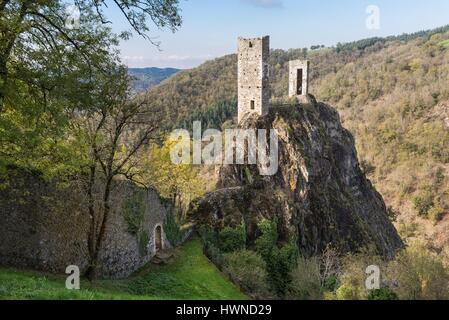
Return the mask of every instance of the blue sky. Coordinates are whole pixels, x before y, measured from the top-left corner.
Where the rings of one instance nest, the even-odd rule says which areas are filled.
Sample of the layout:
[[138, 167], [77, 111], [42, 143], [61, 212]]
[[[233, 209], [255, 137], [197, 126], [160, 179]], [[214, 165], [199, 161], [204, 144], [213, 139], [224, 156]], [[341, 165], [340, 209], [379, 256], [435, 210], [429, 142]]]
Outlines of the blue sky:
[[[194, 67], [207, 60], [236, 51], [236, 38], [241, 35], [249, 37], [267, 35], [271, 35], [271, 47], [283, 49], [309, 47], [316, 44], [333, 45], [339, 42], [346, 42], [374, 36], [394, 35], [428, 29], [449, 24], [449, 0], [293, 0], [180, 0], [184, 24], [174, 35], [169, 31], [154, 30], [149, 34], [161, 42], [161, 51], [140, 37], [135, 35], [131, 40], [122, 43], [120, 47], [124, 61], [131, 67], [145, 67], [149, 66], [187, 68]], [[379, 7], [380, 29], [368, 29], [365, 24], [369, 15], [366, 11], [371, 4]], [[107, 13], [112, 21], [114, 32], [129, 28], [117, 9], [109, 9]]]

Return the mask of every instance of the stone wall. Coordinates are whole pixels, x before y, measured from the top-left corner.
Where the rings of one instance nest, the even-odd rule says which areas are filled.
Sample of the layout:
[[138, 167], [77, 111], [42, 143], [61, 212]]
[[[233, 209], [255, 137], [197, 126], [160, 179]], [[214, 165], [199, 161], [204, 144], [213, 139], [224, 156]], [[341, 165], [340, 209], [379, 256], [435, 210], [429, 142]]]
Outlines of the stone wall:
[[268, 113], [269, 101], [270, 96], [269, 87], [269, 71], [268, 62], [270, 50], [269, 37], [249, 39], [238, 38], [238, 121], [240, 122], [246, 114], [250, 114], [255, 113], [259, 115], [264, 115]]
[[[289, 97], [301, 96], [305, 96], [308, 94], [309, 74], [309, 68], [310, 62], [306, 60], [294, 60], [289, 62]], [[298, 71], [302, 69], [302, 86], [298, 87]], [[298, 91], [299, 88], [299, 93]]]
[[[63, 273], [68, 265], [77, 265], [83, 273], [89, 265], [87, 242], [90, 218], [87, 212], [86, 200], [80, 187], [75, 182], [65, 187], [46, 182], [37, 175], [14, 171], [10, 173], [8, 181], [4, 181], [8, 186], [0, 190], [0, 265], [45, 271], [55, 273]], [[158, 225], [162, 227], [162, 249], [171, 248], [164, 232], [164, 223], [170, 207], [162, 202], [154, 190], [144, 190], [126, 182], [120, 182], [115, 185], [111, 200], [112, 208], [107, 228], [106, 239], [100, 255], [103, 276], [109, 278], [125, 278], [149, 262], [155, 254], [155, 230]], [[140, 193], [142, 203], [140, 207], [142, 218], [132, 233], [124, 209], [125, 202], [132, 203]]]

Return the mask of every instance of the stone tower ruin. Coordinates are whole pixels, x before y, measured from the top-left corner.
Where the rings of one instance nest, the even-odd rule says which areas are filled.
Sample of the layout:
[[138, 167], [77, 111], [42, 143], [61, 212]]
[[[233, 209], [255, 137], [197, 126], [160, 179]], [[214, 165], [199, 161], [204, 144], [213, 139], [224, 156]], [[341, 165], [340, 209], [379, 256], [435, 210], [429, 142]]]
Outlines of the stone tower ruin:
[[289, 62], [289, 97], [305, 96], [308, 94], [309, 72], [309, 68], [310, 62], [307, 60], [294, 60]]
[[238, 38], [238, 121], [241, 122], [245, 115], [255, 113], [259, 115], [264, 115], [268, 113], [270, 95], [269, 88], [269, 69], [268, 60], [270, 51], [269, 36], [250, 39]]

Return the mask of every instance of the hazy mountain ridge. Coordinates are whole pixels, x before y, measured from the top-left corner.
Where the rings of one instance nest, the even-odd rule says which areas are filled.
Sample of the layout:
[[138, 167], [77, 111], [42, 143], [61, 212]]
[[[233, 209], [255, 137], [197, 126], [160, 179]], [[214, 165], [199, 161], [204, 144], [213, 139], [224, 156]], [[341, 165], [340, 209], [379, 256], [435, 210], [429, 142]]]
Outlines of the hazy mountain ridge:
[[166, 79], [170, 77], [180, 71], [180, 69], [172, 68], [164, 68], [148, 67], [146, 68], [129, 68], [128, 70], [130, 75], [135, 78], [133, 82], [133, 89], [136, 93], [140, 93], [145, 91], [157, 85]]

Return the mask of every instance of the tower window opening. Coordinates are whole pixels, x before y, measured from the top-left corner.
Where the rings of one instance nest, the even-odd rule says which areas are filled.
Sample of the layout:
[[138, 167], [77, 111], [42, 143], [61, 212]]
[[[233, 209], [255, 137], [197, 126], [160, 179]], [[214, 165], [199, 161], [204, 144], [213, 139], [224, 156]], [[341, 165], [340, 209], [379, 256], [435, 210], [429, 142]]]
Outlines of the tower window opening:
[[297, 95], [302, 95], [303, 93], [303, 69], [298, 69], [297, 72]]

